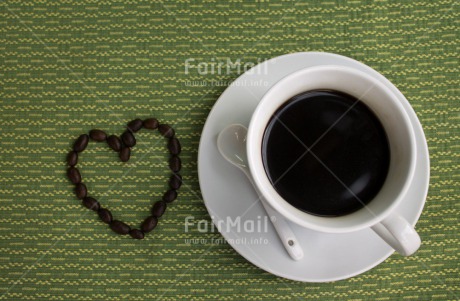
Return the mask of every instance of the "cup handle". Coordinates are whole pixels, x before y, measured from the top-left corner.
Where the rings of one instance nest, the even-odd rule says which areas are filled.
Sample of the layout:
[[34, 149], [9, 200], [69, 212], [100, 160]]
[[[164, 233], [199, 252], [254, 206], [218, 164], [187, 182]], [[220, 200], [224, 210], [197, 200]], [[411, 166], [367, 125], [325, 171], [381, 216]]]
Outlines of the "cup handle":
[[411, 255], [419, 248], [421, 244], [421, 240], [418, 234], [410, 224], [404, 218], [397, 214], [393, 214], [388, 217], [379, 223], [370, 228], [377, 234], [389, 245], [395, 250], [403, 256], [407, 256]]

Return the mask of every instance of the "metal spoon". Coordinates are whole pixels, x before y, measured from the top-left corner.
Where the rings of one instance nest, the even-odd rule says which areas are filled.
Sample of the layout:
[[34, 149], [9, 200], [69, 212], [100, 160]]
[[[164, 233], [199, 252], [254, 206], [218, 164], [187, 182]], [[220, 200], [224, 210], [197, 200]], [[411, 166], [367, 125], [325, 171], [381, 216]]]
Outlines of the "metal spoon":
[[304, 253], [298, 241], [284, 217], [274, 210], [270, 206], [258, 190], [251, 176], [247, 162], [246, 147], [246, 139], [247, 129], [243, 125], [237, 124], [233, 124], [228, 126], [219, 133], [217, 140], [217, 146], [220, 153], [226, 160], [241, 170], [247, 177], [259, 196], [261, 202], [275, 229], [281, 241], [291, 258], [295, 260], [299, 260], [303, 258]]

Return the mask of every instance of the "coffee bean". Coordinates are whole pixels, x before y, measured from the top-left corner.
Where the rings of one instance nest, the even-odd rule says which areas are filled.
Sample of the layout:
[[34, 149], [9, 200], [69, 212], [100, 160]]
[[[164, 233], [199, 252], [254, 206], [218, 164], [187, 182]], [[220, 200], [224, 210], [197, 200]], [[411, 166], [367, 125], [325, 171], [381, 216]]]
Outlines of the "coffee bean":
[[162, 201], [157, 201], [153, 206], [152, 211], [152, 215], [156, 217], [161, 217], [164, 213], [166, 209], [166, 202]]
[[91, 197], [86, 197], [84, 198], [83, 199], [82, 204], [87, 208], [92, 210], [97, 211], [100, 209], [100, 205], [98, 201], [95, 199]]
[[128, 234], [130, 231], [131, 230], [129, 226], [123, 222], [117, 220], [113, 220], [110, 224], [110, 228], [115, 232], [119, 234]]
[[127, 124], [128, 130], [129, 130], [135, 133], [141, 129], [143, 125], [143, 121], [139, 119], [135, 119], [131, 121]]
[[170, 138], [168, 142], [168, 149], [172, 155], [176, 155], [180, 154], [181, 150], [181, 146], [179, 141], [177, 138], [173, 137], [174, 138]]
[[158, 128], [159, 123], [157, 119], [153, 118], [149, 118], [149, 119], [144, 120], [143, 125], [146, 129], [150, 129], [153, 130], [157, 128]]
[[107, 142], [110, 148], [112, 148], [114, 151], [119, 152], [121, 149], [122, 144], [120, 138], [114, 135], [111, 135], [107, 138]]
[[170, 169], [174, 172], [176, 172], [180, 171], [181, 167], [181, 161], [179, 157], [175, 155], [174, 155], [170, 157], [169, 161], [169, 165]]
[[126, 162], [130, 159], [130, 155], [131, 151], [129, 147], [123, 146], [119, 154], [120, 159], [122, 162]]
[[132, 238], [138, 239], [142, 239], [144, 238], [144, 234], [141, 230], [135, 229], [131, 229], [129, 233]]
[[125, 131], [121, 136], [121, 138], [123, 142], [126, 146], [131, 147], [136, 145], [136, 140], [133, 134], [129, 131]]
[[164, 137], [169, 138], [173, 137], [175, 134], [174, 130], [168, 125], [164, 124], [160, 124], [158, 127], [158, 128], [160, 132]]
[[70, 167], [67, 172], [67, 175], [70, 181], [74, 184], [80, 183], [81, 181], [81, 177], [80, 173], [78, 169], [74, 167]]
[[102, 142], [106, 140], [107, 139], [107, 135], [104, 131], [96, 129], [94, 129], [89, 132], [89, 134], [90, 138], [98, 142]]
[[89, 136], [86, 134], [81, 134], [76, 140], [73, 147], [73, 150], [77, 152], [81, 152], [86, 149], [87, 146], [89, 141]]
[[163, 196], [162, 199], [164, 202], [169, 203], [173, 202], [177, 197], [177, 191], [173, 189], [169, 189], [171, 190], [166, 191]]
[[87, 194], [87, 189], [86, 185], [80, 182], [81, 183], [76, 184], [75, 189], [75, 193], [78, 199], [83, 199]]
[[108, 209], [102, 208], [101, 207], [98, 211], [98, 214], [100, 218], [103, 222], [108, 224], [112, 222], [113, 218], [111, 213]]
[[180, 174], [174, 174], [170, 177], [169, 184], [169, 185], [171, 188], [176, 190], [179, 189], [182, 184], [182, 178]]
[[69, 166], [75, 166], [78, 162], [78, 153], [74, 151], [72, 151], [68, 153], [67, 158], [67, 162]]
[[145, 219], [141, 226], [141, 230], [145, 233], [147, 233], [153, 230], [157, 225], [158, 221], [157, 217], [153, 216], [149, 216], [149, 217]]

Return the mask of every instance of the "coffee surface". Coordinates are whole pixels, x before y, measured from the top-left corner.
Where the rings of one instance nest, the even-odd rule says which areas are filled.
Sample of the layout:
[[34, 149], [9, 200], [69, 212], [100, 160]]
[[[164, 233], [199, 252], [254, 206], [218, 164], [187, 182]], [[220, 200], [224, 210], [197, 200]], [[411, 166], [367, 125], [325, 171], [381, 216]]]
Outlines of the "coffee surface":
[[263, 164], [269, 179], [276, 190], [286, 201], [302, 211], [321, 216], [339, 216], [351, 213], [361, 208], [375, 197], [383, 185], [389, 169], [390, 153], [387, 137], [382, 125], [376, 116], [364, 103], [349, 95], [335, 91], [319, 90], [302, 93], [292, 98], [276, 111], [265, 129], [262, 146]]

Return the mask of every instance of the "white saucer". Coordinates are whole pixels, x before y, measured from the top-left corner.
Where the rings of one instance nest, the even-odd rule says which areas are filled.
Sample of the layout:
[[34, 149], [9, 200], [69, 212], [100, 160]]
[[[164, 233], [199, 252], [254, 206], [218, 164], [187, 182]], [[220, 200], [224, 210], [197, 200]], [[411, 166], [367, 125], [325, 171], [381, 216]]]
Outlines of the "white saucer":
[[[256, 72], [247, 72], [238, 78], [219, 98], [209, 115], [201, 136], [198, 159], [198, 168], [201, 191], [207, 208], [215, 223], [224, 223], [229, 218], [234, 221], [241, 216], [241, 223], [248, 220], [256, 221], [266, 214], [261, 204], [257, 202], [257, 196], [242, 172], [232, 166], [221, 157], [216, 146], [217, 135], [226, 126], [233, 123], [240, 123], [247, 126], [254, 110], [264, 93], [275, 83], [285, 76], [297, 70], [312, 66], [325, 65], [341, 65], [355, 68], [375, 77], [391, 89], [399, 97], [413, 124], [417, 143], [417, 165], [414, 179], [405, 201], [396, 210], [414, 226], [421, 213], [427, 193], [429, 178], [429, 158], [422, 128], [408, 101], [387, 79], [371, 68], [357, 61], [338, 55], [314, 52], [283, 55], [265, 62], [253, 68]], [[306, 253], [302, 261], [294, 261], [288, 255], [279, 240], [271, 224], [266, 232], [251, 233], [243, 231], [237, 232], [235, 227], [221, 227], [221, 234], [227, 239], [234, 249], [250, 262], [264, 270], [281, 277], [299, 281], [312, 282], [324, 282], [345, 279], [362, 273], [376, 266], [392, 254], [393, 250], [370, 229], [344, 234], [326, 234], [303, 228], [295, 224], [289, 223]], [[269, 244], [264, 244], [265, 239]], [[265, 81], [267, 85], [261, 85]]]

